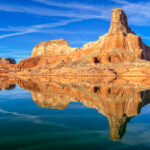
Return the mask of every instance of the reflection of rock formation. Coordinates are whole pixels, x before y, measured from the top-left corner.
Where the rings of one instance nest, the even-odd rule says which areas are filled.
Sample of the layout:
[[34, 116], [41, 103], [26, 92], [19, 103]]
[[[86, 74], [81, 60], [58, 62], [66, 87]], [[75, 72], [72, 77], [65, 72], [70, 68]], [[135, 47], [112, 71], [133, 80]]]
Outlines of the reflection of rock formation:
[[2, 89], [8, 90], [12, 90], [17, 86], [15, 84], [9, 85], [5, 85], [7, 84], [3, 85], [0, 85], [0, 90], [4, 90]]
[[[103, 81], [96, 85], [94, 84], [90, 84], [90, 82], [86, 84], [81, 83], [81, 84], [68, 83], [52, 82], [50, 78], [49, 79], [43, 78], [43, 80], [37, 79], [35, 81], [33, 76], [32, 80], [26, 77], [26, 80], [16, 79], [12, 81], [7, 80], [10, 84], [14, 83], [19, 84], [19, 86], [30, 91], [31, 91], [32, 97], [35, 103], [39, 105], [40, 107], [45, 108], [57, 109], [64, 110], [68, 106], [71, 101], [76, 102], [82, 102], [86, 107], [97, 109], [97, 111], [107, 117], [110, 127], [110, 135], [112, 140], [117, 141], [121, 139], [124, 134], [126, 130], [127, 123], [129, 122], [131, 118], [139, 114], [142, 108], [150, 102], [150, 90], [150, 85], [138, 84], [133, 84], [132, 80], [129, 80], [128, 84], [124, 80], [118, 79], [109, 80], [105, 82]], [[121, 83], [122, 80], [122, 85]]]
[[86, 106], [90, 108], [94, 108], [98, 110], [98, 112], [106, 116], [107, 117], [109, 122], [110, 128], [111, 139], [115, 141], [117, 141], [121, 139], [121, 138], [124, 134], [126, 130], [126, 126], [130, 119], [131, 118], [139, 114], [142, 107], [147, 104], [149, 103], [150, 93], [150, 91], [142, 91], [147, 89], [139, 87], [132, 87], [117, 85], [113, 85], [90, 87], [81, 86], [75, 85], [54, 84], [44, 85], [44, 84], [40, 86], [37, 86], [41, 88], [37, 91], [33, 89], [32, 92], [32, 97], [35, 102], [36, 103], [42, 107], [49, 108], [61, 109], [63, 110], [68, 106], [71, 101], [75, 101], [73, 102], [80, 101]]
[[124, 116], [121, 118], [115, 118], [114, 116], [109, 118], [108, 117], [110, 129], [110, 136], [113, 141], [118, 141], [122, 138], [126, 131], [126, 128], [127, 124], [130, 120], [130, 118], [126, 116]]
[[0, 78], [0, 90], [6, 89], [7, 90], [11, 90], [15, 88], [16, 86], [16, 82], [8, 79], [9, 78]]
[[69, 105], [71, 97], [63, 94], [58, 94], [58, 95], [54, 93], [45, 93], [31, 92], [32, 96], [33, 99], [35, 103], [39, 105], [40, 107], [45, 108], [57, 109], [64, 110]]

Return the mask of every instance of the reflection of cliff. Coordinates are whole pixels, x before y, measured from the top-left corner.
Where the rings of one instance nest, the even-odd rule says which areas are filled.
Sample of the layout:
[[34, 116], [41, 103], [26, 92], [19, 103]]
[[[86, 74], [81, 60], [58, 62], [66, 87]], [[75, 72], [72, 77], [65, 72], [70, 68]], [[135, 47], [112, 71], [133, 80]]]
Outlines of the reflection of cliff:
[[90, 81], [86, 84], [78, 84], [62, 82], [63, 83], [57, 82], [52, 82], [50, 78], [49, 79], [43, 78], [43, 80], [38, 79], [34, 80], [34, 78], [30, 79], [26, 77], [26, 80], [17, 79], [13, 82], [11, 80], [10, 84], [16, 82], [21, 87], [30, 91], [31, 91], [32, 97], [35, 103], [39, 105], [40, 107], [45, 108], [57, 109], [64, 110], [68, 106], [71, 101], [78, 102], [82, 102], [86, 107], [97, 109], [97, 111], [107, 117], [110, 127], [110, 135], [112, 140], [117, 141], [121, 139], [124, 134], [126, 130], [127, 123], [129, 122], [131, 118], [139, 114], [142, 108], [150, 102], [150, 90], [150, 86], [144, 85], [144, 81], [140, 86], [139, 82], [137, 85], [131, 81], [126, 84], [126, 82], [122, 82], [122, 84], [118, 84], [122, 80], [118, 79], [113, 79], [112, 81], [108, 80], [108, 82], [99, 82], [99, 84], [90, 84]]
[[17, 83], [13, 80], [8, 80], [8, 78], [0, 78], [0, 90], [6, 89], [7, 90], [11, 90], [15, 88], [17, 86], [15, 84]]
[[66, 85], [62, 84], [58, 83], [60, 84], [52, 84], [42, 85], [38, 87], [42, 88], [38, 91], [37, 91], [33, 89], [31, 93], [32, 93], [32, 97], [36, 104], [37, 104], [42, 107], [49, 108], [61, 109], [63, 110], [68, 106], [71, 101], [75, 101], [73, 102], [80, 101], [86, 106], [90, 108], [94, 108], [98, 110], [98, 112], [106, 116], [107, 117], [109, 122], [110, 128], [111, 139], [115, 141], [117, 141], [121, 139], [121, 138], [124, 134], [126, 130], [126, 126], [130, 119], [131, 118], [139, 114], [142, 107], [150, 102], [149, 97], [150, 99], [150, 91], [142, 91], [147, 89], [145, 89], [140, 87], [132, 87], [115, 85], [111, 85], [95, 87], [90, 87], [66, 84]]

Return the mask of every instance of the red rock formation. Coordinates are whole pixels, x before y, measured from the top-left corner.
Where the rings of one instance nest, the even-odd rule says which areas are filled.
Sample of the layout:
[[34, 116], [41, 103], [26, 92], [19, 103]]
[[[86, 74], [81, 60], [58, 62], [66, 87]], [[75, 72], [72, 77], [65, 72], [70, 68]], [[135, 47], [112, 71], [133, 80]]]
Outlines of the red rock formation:
[[[128, 22], [126, 14], [124, 13], [122, 9], [118, 8], [120, 9], [116, 9], [112, 10], [111, 25], [108, 34], [107, 33], [104, 37], [100, 37], [99, 42], [100, 51], [101, 51], [98, 55], [98, 56], [93, 58], [93, 62], [95, 62], [95, 58], [98, 63], [114, 63], [118, 64], [119, 63], [130, 62], [134, 62], [138, 59], [146, 59], [146, 57], [145, 56], [150, 55], [144, 50], [146, 49], [142, 47], [143, 43], [140, 37], [135, 35], [133, 31], [132, 32], [129, 26], [128, 27]], [[147, 47], [147, 51], [150, 51], [150, 48]], [[143, 58], [143, 53], [147, 53], [144, 56], [144, 57]]]
[[60, 40], [55, 40], [43, 42], [40, 43], [33, 48], [32, 56], [38, 56], [45, 55], [49, 56], [58, 55], [64, 55], [72, 53], [78, 49], [76, 48], [72, 48], [70, 47], [68, 42], [67, 41], [63, 39], [58, 39]]
[[5, 58], [0, 58], [0, 64], [16, 64], [16, 61], [13, 59], [9, 58], [3, 59]]
[[30, 68], [40, 66], [52, 65], [57, 66], [55, 65], [61, 63], [62, 68], [63, 66], [62, 62], [65, 62], [70, 65], [71, 64], [76, 64], [76, 65], [88, 63], [112, 64], [116, 64], [128, 62], [135, 62], [139, 59], [143, 59], [150, 60], [150, 48], [142, 42], [141, 38], [140, 37], [135, 35], [128, 25], [128, 22], [126, 14], [124, 13], [122, 9], [121, 10], [120, 8], [112, 10], [111, 24], [110, 27], [108, 34], [105, 35], [99, 38], [98, 41], [92, 42], [86, 44], [80, 49], [74, 49], [70, 48], [69, 43], [63, 39], [44, 42], [41, 43], [35, 46], [32, 53], [32, 57], [28, 59], [23, 61], [19, 64], [20, 68]]
[[16, 61], [13, 59], [9, 58], [3, 59], [5, 58], [0, 58], [0, 75], [7, 75], [10, 71], [11, 70], [15, 70], [16, 66]]
[[112, 10], [111, 19], [111, 27], [110, 25], [109, 33], [115, 33], [119, 31], [119, 32], [123, 32], [124, 34], [133, 33], [131, 30], [132, 29], [128, 26], [128, 22], [127, 17], [123, 10], [120, 8], [116, 8], [118, 9], [114, 9]]
[[[65, 75], [105, 75], [110, 76], [126, 75], [148, 76], [150, 75], [149, 69], [150, 63], [145, 60], [150, 60], [150, 47], [149, 47], [143, 43], [140, 37], [135, 35], [128, 25], [127, 15], [124, 13], [122, 9], [118, 8], [113, 10], [112, 11], [111, 23], [110, 28], [108, 33], [103, 36], [101, 36], [98, 40], [94, 42], [90, 42], [86, 44], [80, 49], [74, 48], [70, 48], [69, 43], [63, 39], [42, 42], [34, 47], [31, 57], [22, 61], [17, 65], [13, 68], [18, 71], [17, 74], [22, 75], [26, 74], [31, 75], [36, 74], [60, 75], [58, 74]], [[122, 71], [117, 67], [121, 66], [127, 71]], [[0, 68], [4, 68], [6, 67], [1, 65]], [[101, 65], [99, 64], [105, 64], [106, 66]], [[115, 63], [118, 65], [114, 67]], [[6, 68], [12, 68], [7, 66]], [[141, 67], [138, 66], [140, 63]]]

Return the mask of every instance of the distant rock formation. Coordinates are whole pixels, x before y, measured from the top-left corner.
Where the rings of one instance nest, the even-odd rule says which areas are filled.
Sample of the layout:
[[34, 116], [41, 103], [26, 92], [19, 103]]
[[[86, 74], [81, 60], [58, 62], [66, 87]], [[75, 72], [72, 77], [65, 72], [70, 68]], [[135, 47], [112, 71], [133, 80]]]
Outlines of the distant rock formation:
[[0, 64], [16, 64], [16, 61], [13, 59], [9, 58], [3, 59], [5, 58], [0, 58]]
[[16, 60], [11, 58], [6, 58], [5, 60], [9, 61], [10, 64], [16, 64]]
[[0, 58], [0, 76], [4, 75], [8, 75], [11, 70], [16, 70], [17, 64], [16, 66], [16, 61], [13, 59], [9, 58], [3, 59], [5, 58]]

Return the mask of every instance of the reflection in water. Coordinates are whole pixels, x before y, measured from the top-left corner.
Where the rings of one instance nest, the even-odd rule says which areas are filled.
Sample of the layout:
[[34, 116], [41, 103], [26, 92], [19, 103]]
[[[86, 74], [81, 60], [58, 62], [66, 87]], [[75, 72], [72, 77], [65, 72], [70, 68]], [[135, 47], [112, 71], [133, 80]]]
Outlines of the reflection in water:
[[13, 84], [11, 85], [7, 88], [5, 89], [8, 90], [12, 90], [16, 88], [16, 86], [17, 85]]
[[6, 78], [0, 78], [0, 90], [4, 90], [4, 89], [8, 90], [12, 90], [15, 89], [16, 85], [14, 81], [9, 80]]
[[1, 85], [3, 86], [0, 85], [0, 90], [4, 90], [4, 89], [8, 90], [12, 90], [15, 89], [16, 85], [14, 84], [6, 86]]
[[[109, 122], [110, 130], [110, 136], [113, 141], [117, 141], [121, 139], [126, 131], [126, 127], [131, 118], [139, 114], [142, 108], [150, 102], [150, 92], [149, 88], [141, 85], [135, 85], [128, 83], [128, 85], [124, 84], [116, 84], [111, 82], [107, 83], [99, 83], [98, 85], [90, 84], [84, 84], [64, 83], [60, 82], [44, 81], [37, 82], [38, 80], [32, 81], [34, 80], [16, 80], [18, 79], [13, 80], [7, 80], [7, 82], [1, 82], [4, 88], [8, 89], [8, 87], [13, 88], [12, 84], [16, 83], [21, 87], [30, 91], [31, 91], [33, 101], [38, 105], [43, 108], [58, 109], [62, 110], [66, 109], [70, 102], [82, 102], [86, 107], [97, 109], [97, 111], [107, 117]], [[8, 84], [11, 83], [11, 85]]]

